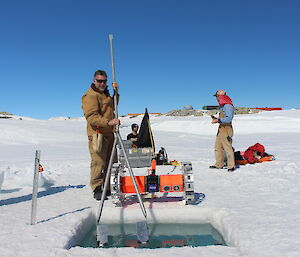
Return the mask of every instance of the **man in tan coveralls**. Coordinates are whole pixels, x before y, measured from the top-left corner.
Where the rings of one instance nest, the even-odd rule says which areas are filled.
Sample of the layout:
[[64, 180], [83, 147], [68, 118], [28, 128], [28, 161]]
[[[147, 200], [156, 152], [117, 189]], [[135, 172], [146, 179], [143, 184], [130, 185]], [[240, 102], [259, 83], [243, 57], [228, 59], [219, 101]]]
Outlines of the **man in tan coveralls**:
[[[114, 117], [114, 104], [113, 97], [110, 96], [107, 84], [107, 75], [105, 71], [101, 70], [97, 70], [94, 74], [94, 79], [92, 84], [82, 97], [82, 107], [87, 123], [88, 146], [91, 157], [90, 185], [93, 191], [95, 200], [100, 200], [102, 193], [105, 176], [112, 149], [114, 138], [113, 130], [115, 125], [120, 125], [120, 120]], [[113, 89], [118, 89], [118, 83], [112, 83]]]
[[218, 133], [217, 133], [215, 145], [215, 153], [216, 163], [208, 168], [215, 169], [222, 169], [224, 165], [224, 157], [226, 152], [227, 162], [227, 167], [229, 172], [235, 171], [235, 165], [234, 152], [232, 146], [232, 140], [233, 134], [232, 121], [234, 114], [234, 107], [230, 98], [226, 94], [225, 90], [218, 90], [214, 96], [216, 97], [220, 107], [219, 118], [213, 117], [212, 124], [219, 123]]

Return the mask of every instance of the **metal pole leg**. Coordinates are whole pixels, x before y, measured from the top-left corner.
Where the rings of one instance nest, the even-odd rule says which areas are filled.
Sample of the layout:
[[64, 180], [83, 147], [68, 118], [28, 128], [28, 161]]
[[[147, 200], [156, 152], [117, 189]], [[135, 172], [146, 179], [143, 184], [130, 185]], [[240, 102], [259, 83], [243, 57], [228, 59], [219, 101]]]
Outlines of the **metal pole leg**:
[[115, 155], [115, 153], [117, 141], [118, 140], [116, 136], [113, 143], [112, 151], [111, 153], [108, 167], [105, 179], [104, 188], [101, 197], [98, 214], [97, 221], [97, 223], [99, 223], [101, 216], [103, 208], [104, 200], [106, 196], [106, 192], [108, 187], [110, 176], [112, 166]]
[[101, 217], [104, 204], [104, 199], [105, 199], [108, 186], [113, 162], [115, 155], [116, 146], [117, 142], [117, 137], [115, 137], [113, 144], [112, 152], [111, 153], [108, 167], [107, 172], [105, 178], [104, 188], [102, 193], [100, 202], [99, 207], [97, 221], [97, 241], [99, 244], [99, 246], [103, 246], [108, 244], [108, 225], [104, 224], [99, 224], [100, 222]]

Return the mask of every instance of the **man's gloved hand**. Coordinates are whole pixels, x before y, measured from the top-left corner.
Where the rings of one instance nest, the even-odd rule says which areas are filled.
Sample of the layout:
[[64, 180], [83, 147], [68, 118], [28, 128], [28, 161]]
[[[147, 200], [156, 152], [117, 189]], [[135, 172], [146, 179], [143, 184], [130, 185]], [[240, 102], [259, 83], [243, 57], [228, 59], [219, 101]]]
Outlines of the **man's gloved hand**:
[[110, 126], [120, 125], [120, 120], [116, 118], [113, 119], [108, 122], [109, 127]]
[[213, 121], [212, 119], [211, 124], [213, 124], [218, 123], [218, 119], [217, 118], [213, 118]]
[[119, 87], [118, 83], [114, 82], [112, 84], [113, 89], [118, 90], [119, 88]]

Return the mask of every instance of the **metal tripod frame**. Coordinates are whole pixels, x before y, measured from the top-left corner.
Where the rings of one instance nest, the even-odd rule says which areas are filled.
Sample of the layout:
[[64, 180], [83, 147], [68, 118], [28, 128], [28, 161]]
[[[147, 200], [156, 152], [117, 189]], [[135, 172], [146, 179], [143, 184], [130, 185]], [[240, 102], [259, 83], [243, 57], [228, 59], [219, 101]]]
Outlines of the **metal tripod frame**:
[[[110, 179], [111, 172], [116, 153], [117, 151], [116, 147], [119, 143], [119, 145], [124, 154], [126, 163], [137, 195], [140, 207], [145, 218], [146, 220], [147, 216], [147, 213], [139, 190], [131, 167], [129, 161], [128, 157], [125, 150], [120, 133], [119, 132], [119, 127], [117, 124], [115, 127], [114, 138], [114, 140], [111, 154], [110, 156], [108, 168], [106, 174], [103, 192], [102, 192], [98, 213], [97, 220], [97, 224], [99, 224], [103, 210], [104, 200], [106, 197], [108, 186]], [[112, 75], [113, 81], [115, 84], [115, 76], [114, 59], [113, 42], [112, 44], [113, 37], [112, 33], [109, 35], [111, 55], [112, 69]], [[114, 110], [115, 118], [118, 118], [118, 110], [117, 95], [117, 91], [119, 90], [115, 89], [114, 96]]]

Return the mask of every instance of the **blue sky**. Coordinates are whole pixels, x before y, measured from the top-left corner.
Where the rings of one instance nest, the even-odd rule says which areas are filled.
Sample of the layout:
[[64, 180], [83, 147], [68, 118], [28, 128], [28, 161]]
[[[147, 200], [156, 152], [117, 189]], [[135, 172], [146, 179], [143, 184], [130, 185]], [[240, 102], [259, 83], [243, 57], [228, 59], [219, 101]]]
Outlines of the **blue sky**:
[[105, 69], [111, 78], [110, 52], [108, 34], [114, 34], [116, 80], [120, 85], [121, 100], [119, 106], [119, 114], [143, 112], [146, 106], [150, 112], [160, 112], [165, 113], [170, 110], [179, 109], [188, 104], [199, 110], [204, 105], [216, 105], [215, 100], [212, 96], [218, 88], [226, 90], [236, 106], [247, 107], [282, 107], [286, 109], [300, 107], [298, 96], [300, 81], [300, 1], [259, 0], [244, 1], [230, 0], [150, 0], [123, 0], [97, 1], [63, 0], [23, 1], [10, 0], [0, 2], [0, 72], [0, 85], [1, 93], [0, 110], [20, 115], [43, 119], [59, 116], [77, 117], [82, 115], [81, 104], [81, 96], [89, 87], [96, 69]]

